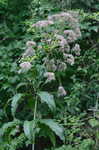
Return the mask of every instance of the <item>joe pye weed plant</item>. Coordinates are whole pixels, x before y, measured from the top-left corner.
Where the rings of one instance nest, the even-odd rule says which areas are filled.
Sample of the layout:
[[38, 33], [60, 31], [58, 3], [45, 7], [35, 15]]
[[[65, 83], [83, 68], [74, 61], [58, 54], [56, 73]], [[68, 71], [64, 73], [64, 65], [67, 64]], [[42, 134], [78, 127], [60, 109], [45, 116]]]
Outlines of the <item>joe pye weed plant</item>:
[[[65, 89], [62, 84], [61, 76], [65, 73], [69, 65], [73, 66], [75, 62], [75, 57], [80, 55], [80, 47], [78, 43], [75, 43], [77, 40], [81, 35], [79, 27], [79, 23], [77, 19], [78, 14], [74, 12], [61, 12], [61, 13], [49, 16], [48, 16], [47, 20], [39, 21], [31, 26], [30, 31], [33, 35], [33, 40], [27, 41], [26, 46], [26, 50], [23, 54], [21, 60], [19, 73], [24, 73], [24, 76], [29, 73], [28, 80], [32, 86], [33, 90], [31, 91], [32, 93], [34, 104], [34, 108], [32, 108], [33, 112], [33, 120], [31, 121], [24, 121], [24, 132], [28, 139], [31, 140], [32, 146], [32, 150], [34, 150], [35, 140], [38, 134], [41, 134], [42, 130], [46, 130], [47, 136], [50, 136], [49, 137], [55, 147], [55, 136], [53, 132], [62, 139], [64, 143], [65, 142], [64, 131], [63, 127], [60, 125], [53, 119], [49, 119], [48, 114], [52, 113], [53, 118], [57, 110], [57, 99], [61, 100], [62, 98], [63, 100], [67, 93]], [[47, 104], [51, 112], [45, 112], [45, 117], [40, 111], [40, 117], [37, 112], [41, 110], [40, 109], [39, 105], [42, 105], [43, 108], [45, 103]], [[47, 85], [53, 86], [53, 82], [56, 83], [55, 89], [54, 91]], [[43, 127], [45, 126], [46, 128]]]
[[[11, 138], [18, 134], [19, 136], [21, 133], [25, 134], [26, 145], [32, 144], [32, 150], [35, 150], [35, 145], [40, 137], [49, 137], [54, 147], [56, 144], [56, 136], [58, 136], [65, 145], [65, 140], [64, 129], [61, 122], [60, 125], [55, 118], [55, 114], [57, 113], [58, 105], [58, 101], [64, 101], [64, 97], [68, 95], [68, 91], [65, 88], [65, 84], [62, 78], [66, 73], [67, 69], [75, 64], [75, 58], [79, 56], [81, 51], [80, 46], [77, 41], [81, 36], [78, 19], [77, 18], [78, 14], [74, 12], [70, 11], [71, 12], [61, 12], [61, 13], [49, 16], [46, 20], [39, 21], [32, 25], [28, 31], [31, 33], [33, 38], [26, 42], [26, 49], [21, 58], [19, 66], [20, 68], [18, 72], [19, 76], [23, 75], [22, 76], [22, 81], [16, 88], [16, 94], [10, 99], [11, 103], [11, 112], [14, 119], [10, 125], [9, 123], [9, 131], [6, 132], [9, 134], [9, 144]], [[6, 135], [5, 134], [5, 127], [3, 127], [3, 131], [2, 136]], [[8, 149], [18, 149], [14, 147], [8, 146]], [[12, 133], [10, 129], [11, 127], [14, 128]]]

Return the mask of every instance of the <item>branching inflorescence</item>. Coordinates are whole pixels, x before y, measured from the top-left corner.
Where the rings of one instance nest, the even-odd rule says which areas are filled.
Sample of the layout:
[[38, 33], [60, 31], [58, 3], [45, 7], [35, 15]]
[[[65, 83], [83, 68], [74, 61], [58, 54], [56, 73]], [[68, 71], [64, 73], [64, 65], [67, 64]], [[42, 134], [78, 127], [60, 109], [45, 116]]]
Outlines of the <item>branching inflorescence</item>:
[[[46, 72], [44, 73], [44, 77], [48, 79], [45, 81], [49, 82], [56, 79], [56, 74], [60, 72], [65, 72], [68, 66], [69, 65], [73, 66], [75, 62], [75, 56], [79, 56], [80, 54], [80, 45], [77, 43], [76, 42], [81, 36], [81, 34], [79, 26], [78, 17], [77, 19], [78, 14], [74, 12], [70, 11], [68, 12], [61, 12], [61, 13], [49, 16], [48, 17], [46, 20], [36, 22], [36, 23], [32, 25], [32, 27], [39, 36], [40, 36], [39, 41], [33, 42], [35, 41], [27, 41], [26, 46], [27, 48], [22, 57], [24, 59], [25, 58], [37, 56], [39, 52], [45, 53], [44, 54], [42, 58], [42, 65], [44, 65]], [[66, 92], [63, 86], [62, 85], [61, 80], [59, 83], [58, 92], [58, 96], [65, 96], [66, 94]], [[27, 72], [30, 68], [31, 70], [31, 62], [25, 61], [27, 62], [23, 62], [20, 64], [21, 70], [25, 68]]]

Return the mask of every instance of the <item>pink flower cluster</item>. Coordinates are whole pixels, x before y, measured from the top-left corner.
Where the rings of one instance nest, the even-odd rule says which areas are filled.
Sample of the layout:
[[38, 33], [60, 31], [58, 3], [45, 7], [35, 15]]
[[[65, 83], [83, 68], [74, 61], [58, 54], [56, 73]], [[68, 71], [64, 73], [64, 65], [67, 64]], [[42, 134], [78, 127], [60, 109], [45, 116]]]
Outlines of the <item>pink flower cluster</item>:
[[49, 25], [53, 25], [55, 23], [53, 21], [49, 20], [42, 20], [44, 21], [39, 21], [31, 26], [36, 27], [45, 27]]
[[35, 55], [35, 51], [34, 47], [36, 46], [36, 42], [32, 41], [27, 41], [26, 44], [27, 49], [26, 50], [23, 54], [23, 58], [30, 57]]
[[44, 72], [44, 77], [47, 78], [46, 82], [52, 82], [50, 81], [55, 80], [55, 74], [52, 72], [46, 72], [45, 74]]
[[21, 70], [20, 68], [19, 73], [24, 72], [22, 73], [27, 72], [31, 69], [32, 66], [30, 62], [22, 62], [20, 65]]
[[49, 20], [54, 20], [55, 21], [60, 20], [64, 20], [67, 21], [65, 20], [70, 21], [71, 19], [71, 22], [73, 18], [71, 14], [67, 12], [61, 12], [61, 13], [49, 16], [48, 17]]
[[76, 33], [72, 30], [65, 30], [64, 33], [65, 34], [67, 38], [66, 38], [68, 43], [71, 43], [77, 40], [78, 37], [77, 37]]
[[[32, 25], [32, 27], [36, 28], [40, 31], [41, 35], [39, 33], [40, 38], [41, 38], [37, 43], [33, 41], [27, 41], [26, 46], [26, 50], [23, 54], [23, 58], [34, 56], [36, 55], [36, 53], [35, 49], [37, 49], [37, 53], [38, 52], [42, 50], [44, 54], [44, 56], [42, 60], [43, 64], [45, 67], [46, 71], [44, 74], [44, 78], [46, 78], [46, 83], [49, 82], [50, 82], [56, 79], [55, 77], [56, 73], [65, 72], [69, 64], [70, 66], [74, 65], [75, 61], [75, 55], [79, 56], [81, 51], [80, 46], [79, 44], [75, 43], [81, 35], [79, 24], [77, 17], [78, 14], [71, 11], [67, 12], [61, 12], [61, 13], [49, 16], [48, 17], [46, 20], [39, 21]], [[20, 64], [21, 70], [23, 70], [27, 72], [30, 68], [31, 70], [31, 63], [27, 62], [24, 62]], [[60, 84], [61, 86], [58, 87], [58, 91], [57, 92], [59, 97], [62, 96], [66, 96], [67, 93], [63, 86]], [[50, 30], [50, 27], [52, 32], [42, 30], [43, 28], [48, 29], [45, 27], [49, 27]], [[68, 25], [70, 29], [66, 30], [65, 24], [69, 24]]]
[[28, 47], [36, 46], [36, 42], [32, 41], [27, 41], [26, 44], [27, 48]]
[[61, 35], [55, 34], [56, 39], [59, 40], [59, 43], [62, 48], [64, 48], [67, 44], [68, 46], [67, 40]]
[[61, 12], [61, 13], [49, 16], [48, 15], [48, 20], [62, 22], [68, 22], [70, 27], [75, 31], [75, 34], [76, 32], [79, 38], [81, 35], [81, 33], [79, 27], [78, 19], [76, 18], [78, 18], [78, 14], [76, 12], [70, 11], [68, 12]]

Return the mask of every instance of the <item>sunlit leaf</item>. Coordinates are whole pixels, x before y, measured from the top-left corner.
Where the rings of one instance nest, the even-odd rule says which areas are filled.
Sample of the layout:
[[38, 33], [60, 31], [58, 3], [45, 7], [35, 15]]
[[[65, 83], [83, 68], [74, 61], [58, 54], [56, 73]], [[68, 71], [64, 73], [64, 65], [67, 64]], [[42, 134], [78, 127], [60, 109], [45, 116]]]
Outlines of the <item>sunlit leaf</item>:
[[56, 107], [53, 95], [52, 95], [47, 92], [44, 92], [42, 91], [38, 93], [39, 96], [42, 103], [44, 103], [45, 102], [52, 111], [55, 110]]

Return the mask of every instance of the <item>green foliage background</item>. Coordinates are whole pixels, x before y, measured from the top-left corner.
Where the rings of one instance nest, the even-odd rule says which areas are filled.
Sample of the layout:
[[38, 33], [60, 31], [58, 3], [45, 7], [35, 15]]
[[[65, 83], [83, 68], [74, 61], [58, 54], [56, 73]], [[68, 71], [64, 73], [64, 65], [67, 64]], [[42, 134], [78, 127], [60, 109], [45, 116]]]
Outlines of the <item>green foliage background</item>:
[[[42, 150], [82, 150], [99, 150], [99, 85], [99, 5], [97, 0], [84, 1], [82, 0], [78, 1], [78, 0], [73, 1], [63, 0], [62, 1], [58, 0], [49, 1], [37, 0], [12, 0], [0, 0], [0, 150], [12, 150], [31, 149], [31, 142], [24, 133], [23, 128], [23, 124], [24, 120], [31, 120], [32, 114], [29, 109], [34, 105], [32, 101], [28, 104], [27, 104], [26, 98], [33, 99], [27, 96], [27, 90], [32, 89], [31, 85], [28, 85], [28, 81], [21, 75], [17, 73], [19, 69], [19, 61], [24, 50], [26, 41], [31, 40], [32, 36], [30, 25], [38, 20], [45, 19], [48, 15], [56, 13], [61, 11], [74, 10], [78, 11], [79, 13], [80, 26], [82, 34], [82, 38], [78, 41], [82, 49], [80, 57], [76, 59], [76, 63], [73, 67], [68, 69], [66, 74], [67, 75], [63, 76], [62, 83], [66, 82], [67, 84], [66, 88], [68, 92], [68, 96], [64, 97], [64, 101], [59, 101], [57, 105], [57, 110], [55, 114], [53, 114], [46, 110], [46, 114], [41, 108], [41, 112], [43, 112], [43, 116], [50, 116], [64, 127], [65, 141], [66, 142], [62, 142], [58, 137], [53, 135], [53, 131], [48, 127], [42, 123], [39, 123], [42, 130], [36, 141], [36, 148]], [[18, 99], [17, 93], [25, 93], [18, 109], [16, 115], [17, 116], [13, 121], [13, 117], [11, 111], [13, 109], [11, 103], [12, 98], [16, 95]], [[57, 129], [54, 125], [53, 130]], [[15, 101], [19, 101], [16, 98]], [[41, 144], [43, 141], [44, 145]], [[50, 90], [48, 86], [47, 89]], [[39, 116], [42, 114], [38, 114]]]

